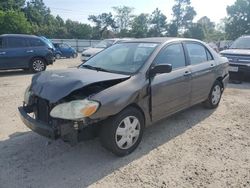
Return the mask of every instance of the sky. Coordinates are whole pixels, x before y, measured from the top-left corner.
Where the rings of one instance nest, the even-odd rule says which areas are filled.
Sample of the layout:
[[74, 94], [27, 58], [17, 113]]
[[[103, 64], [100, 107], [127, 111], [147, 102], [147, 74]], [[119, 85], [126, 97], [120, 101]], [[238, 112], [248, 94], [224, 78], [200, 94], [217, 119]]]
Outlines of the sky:
[[[100, 14], [104, 12], [113, 12], [111, 7], [118, 6], [128, 6], [135, 7], [134, 14], [147, 13], [152, 13], [157, 7], [167, 16], [168, 20], [172, 20], [172, 7], [174, 3], [174, 0], [59, 0], [61, 1], [55, 0], [44, 0], [44, 3], [50, 8], [53, 15], [60, 15], [64, 20], [69, 19], [74, 21], [78, 21], [84, 23], [89, 23], [87, 19], [89, 15], [96, 15]], [[191, 0], [192, 5], [195, 9], [197, 13], [195, 20], [197, 20], [203, 16], [207, 16], [214, 22], [219, 23], [221, 19], [227, 15], [226, 10], [226, 6], [234, 4], [235, 0]]]

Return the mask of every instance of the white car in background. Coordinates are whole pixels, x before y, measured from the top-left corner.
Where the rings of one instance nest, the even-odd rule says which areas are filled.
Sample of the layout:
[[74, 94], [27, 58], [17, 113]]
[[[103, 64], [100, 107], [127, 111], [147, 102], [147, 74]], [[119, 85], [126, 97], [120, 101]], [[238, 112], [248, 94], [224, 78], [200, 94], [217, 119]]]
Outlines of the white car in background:
[[114, 38], [112, 39], [107, 39], [103, 40], [96, 45], [97, 46], [91, 47], [83, 51], [81, 56], [81, 60], [82, 62], [86, 62], [89, 58], [103, 50], [117, 43], [124, 42], [132, 39], [128, 38]]

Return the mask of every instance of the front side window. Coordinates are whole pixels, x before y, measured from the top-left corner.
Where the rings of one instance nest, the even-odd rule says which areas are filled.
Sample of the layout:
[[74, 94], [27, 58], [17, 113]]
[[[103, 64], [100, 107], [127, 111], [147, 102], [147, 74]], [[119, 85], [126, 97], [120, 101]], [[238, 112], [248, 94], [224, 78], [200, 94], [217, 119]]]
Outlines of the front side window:
[[168, 46], [162, 51], [161, 51], [159, 55], [156, 59], [156, 64], [171, 64], [173, 69], [182, 68], [180, 67], [185, 67], [186, 65], [185, 61], [185, 57], [183, 48], [181, 44], [173, 44]]
[[138, 71], [144, 64], [159, 44], [155, 43], [119, 43], [121, 44], [116, 44], [94, 56], [85, 63], [80, 66], [82, 68], [97, 68], [105, 70], [109, 72], [120, 73], [128, 74], [132, 74]]
[[47, 44], [43, 43], [45, 42], [40, 39], [36, 38], [30, 38], [29, 41], [30, 46], [35, 47], [44, 46]]
[[63, 43], [63, 44], [60, 45], [61, 48], [69, 48], [69, 46], [68, 45]]
[[21, 38], [20, 36], [20, 38], [16, 37], [10, 37], [6, 40], [8, 40], [8, 47], [11, 48], [20, 48], [25, 47], [27, 46], [25, 38]]
[[186, 46], [190, 60], [191, 65], [194, 65], [202, 63], [208, 61], [207, 52], [207, 51], [204, 46], [200, 45], [201, 44], [191, 43], [187, 43]]

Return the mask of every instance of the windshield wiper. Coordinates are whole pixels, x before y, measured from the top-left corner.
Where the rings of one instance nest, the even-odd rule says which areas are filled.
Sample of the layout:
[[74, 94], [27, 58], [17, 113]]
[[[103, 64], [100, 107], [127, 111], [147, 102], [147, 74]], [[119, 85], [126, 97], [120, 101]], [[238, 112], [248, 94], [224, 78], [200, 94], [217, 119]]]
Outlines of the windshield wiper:
[[110, 72], [110, 71], [103, 68], [91, 66], [92, 65], [82, 65], [82, 67], [84, 67], [88, 69], [99, 71], [106, 72]]

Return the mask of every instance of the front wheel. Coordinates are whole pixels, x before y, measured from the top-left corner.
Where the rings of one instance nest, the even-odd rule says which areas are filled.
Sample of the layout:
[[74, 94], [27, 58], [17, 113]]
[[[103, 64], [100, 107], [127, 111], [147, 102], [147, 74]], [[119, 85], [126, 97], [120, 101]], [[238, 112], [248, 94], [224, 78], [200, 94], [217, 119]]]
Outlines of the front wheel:
[[217, 108], [220, 102], [223, 90], [223, 86], [222, 86], [221, 82], [217, 81], [216, 80], [211, 90], [208, 98], [204, 103], [207, 108], [212, 109]]
[[144, 120], [144, 118], [141, 112], [135, 108], [131, 107], [124, 110], [115, 116], [107, 120], [102, 126], [100, 134], [100, 139], [103, 146], [107, 149], [113, 153], [118, 156], [124, 156], [129, 154], [135, 150], [140, 143], [141, 141], [145, 125]]
[[30, 66], [30, 70], [35, 73], [39, 72], [47, 70], [46, 69], [46, 63], [44, 59], [40, 58], [35, 58], [31, 60]]

